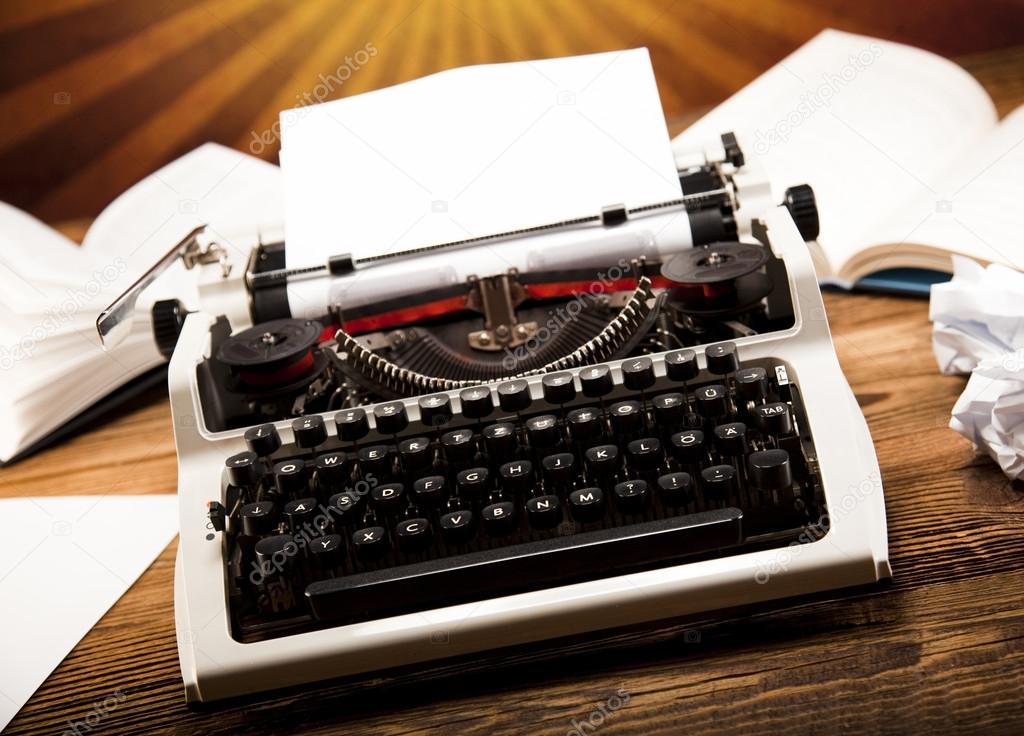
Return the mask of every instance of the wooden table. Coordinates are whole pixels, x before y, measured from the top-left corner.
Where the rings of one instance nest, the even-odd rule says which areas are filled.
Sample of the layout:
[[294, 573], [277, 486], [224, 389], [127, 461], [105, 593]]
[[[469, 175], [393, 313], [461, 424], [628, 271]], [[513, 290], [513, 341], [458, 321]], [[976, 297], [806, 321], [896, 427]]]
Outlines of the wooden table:
[[[878, 452], [886, 498], [894, 582], [886, 586], [782, 602], [615, 636], [599, 644], [582, 642], [554, 661], [539, 665], [532, 657], [513, 653], [465, 667], [429, 669], [427, 679], [317, 686], [196, 711], [185, 707], [177, 661], [172, 610], [173, 544], [69, 655], [12, 722], [9, 733], [60, 733], [117, 690], [126, 697], [90, 733], [256, 734], [261, 733], [566, 733], [597, 711], [601, 734], [912, 732], [1023, 732], [1024, 724], [1024, 487], [1009, 482], [989, 459], [976, 458], [969, 444], [946, 427], [949, 413], [965, 379], [939, 375], [931, 352], [925, 300], [854, 294], [826, 294], [826, 305], [840, 361], [867, 417]], [[76, 439], [0, 472], [0, 496], [103, 493], [167, 493], [175, 490], [175, 459], [165, 394], [156, 390]], [[967, 64], [994, 92], [1004, 113], [1021, 102], [1021, 51], [974, 57]]]

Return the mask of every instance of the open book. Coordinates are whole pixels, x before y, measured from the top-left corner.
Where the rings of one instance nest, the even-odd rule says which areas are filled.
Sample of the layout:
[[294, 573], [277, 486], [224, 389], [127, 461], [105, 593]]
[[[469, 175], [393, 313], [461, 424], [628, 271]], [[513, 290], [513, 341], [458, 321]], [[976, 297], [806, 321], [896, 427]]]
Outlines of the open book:
[[210, 223], [220, 242], [231, 245], [233, 237], [256, 231], [262, 224], [279, 227], [283, 217], [283, 195], [277, 166], [215, 144], [207, 144], [162, 168], [121, 195], [96, 218], [80, 246], [24, 212], [0, 202], [0, 394], [0, 465], [34, 448], [72, 420], [121, 387], [136, 381], [166, 361], [155, 348], [148, 309], [156, 299], [177, 298], [195, 309], [196, 293], [180, 266], [168, 271], [142, 295], [131, 334], [111, 351], [103, 351], [95, 330], [96, 315], [199, 223]]
[[794, 183], [808, 182], [816, 192], [821, 224], [820, 238], [812, 247], [821, 281], [845, 287], [854, 285], [915, 291], [940, 278], [906, 268], [951, 273], [951, 253], [1024, 269], [1024, 107], [999, 122], [991, 99], [969, 74], [950, 61], [915, 48], [827, 29], [693, 125], [674, 144], [684, 149], [695, 147], [724, 130], [736, 130], [747, 155], [766, 166], [777, 195]]

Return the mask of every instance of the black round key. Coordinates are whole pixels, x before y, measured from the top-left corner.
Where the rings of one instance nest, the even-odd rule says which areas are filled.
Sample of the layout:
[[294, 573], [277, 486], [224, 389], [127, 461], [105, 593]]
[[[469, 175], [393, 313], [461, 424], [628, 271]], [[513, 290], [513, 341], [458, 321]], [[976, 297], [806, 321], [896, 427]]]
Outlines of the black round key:
[[282, 514], [292, 534], [305, 530], [310, 532], [323, 530], [314, 530], [312, 524], [318, 513], [318, 505], [316, 499], [311, 497], [307, 497], [290, 501], [284, 505]]
[[618, 508], [624, 513], [633, 514], [642, 513], [650, 501], [650, 495], [646, 481], [642, 480], [628, 480], [615, 485], [613, 492]]
[[686, 430], [675, 434], [670, 437], [669, 450], [673, 457], [681, 463], [685, 464], [698, 463], [706, 456], [705, 440], [703, 432], [699, 430]]
[[650, 358], [643, 356], [642, 357], [630, 358], [622, 362], [621, 367], [624, 385], [630, 390], [643, 391], [655, 384], [655, 376], [653, 364]]
[[556, 527], [562, 520], [562, 510], [558, 496], [549, 494], [535, 497], [527, 500], [526, 507], [528, 522], [533, 529], [540, 530], [547, 530]]
[[557, 419], [554, 415], [542, 415], [529, 418], [526, 423], [527, 440], [532, 448], [540, 450], [550, 449], [557, 445], [561, 437]]
[[700, 387], [695, 393], [697, 401], [697, 408], [700, 415], [707, 418], [715, 418], [721, 416], [727, 412], [727, 391], [725, 387], [718, 384]]
[[263, 472], [263, 466], [255, 452], [251, 451], [246, 451], [230, 456], [225, 463], [229, 483], [239, 488], [250, 488], [258, 482]]
[[714, 427], [714, 440], [716, 448], [720, 453], [726, 456], [740, 456], [746, 454], [748, 448], [747, 437], [747, 426], [741, 422], [732, 422]]
[[661, 442], [656, 438], [642, 438], [630, 442], [627, 446], [627, 464], [633, 469], [640, 472], [647, 472], [657, 469], [661, 464], [663, 457]]
[[517, 447], [516, 427], [510, 423], [497, 423], [485, 427], [482, 433], [488, 457], [492, 463], [503, 463], [515, 457]]
[[574, 480], [577, 472], [575, 464], [575, 457], [570, 453], [558, 453], [544, 457], [541, 463], [544, 477], [546, 483], [557, 487], [567, 485]]
[[471, 511], [464, 509], [457, 509], [441, 516], [440, 521], [441, 534], [446, 543], [454, 545], [464, 544], [470, 540], [474, 533], [474, 516]]
[[600, 520], [604, 513], [605, 503], [604, 495], [601, 489], [596, 487], [588, 487], [573, 491], [569, 495], [569, 506], [571, 515], [574, 520], [581, 523], [594, 522]]
[[313, 564], [321, 569], [328, 570], [337, 567], [343, 560], [345, 551], [342, 538], [339, 534], [328, 534], [316, 538], [310, 542], [309, 547], [310, 559]]
[[255, 554], [260, 567], [260, 571], [265, 578], [271, 578], [290, 569], [295, 564], [295, 558], [299, 555], [300, 550], [292, 535], [288, 534], [280, 534], [261, 538], [255, 545]]
[[499, 404], [503, 411], [517, 413], [525, 410], [532, 404], [532, 398], [529, 383], [522, 379], [515, 379], [498, 384], [497, 389]]
[[562, 405], [570, 402], [576, 397], [576, 390], [573, 375], [567, 372], [545, 374], [542, 378], [543, 397], [549, 404]]
[[453, 415], [450, 398], [447, 394], [437, 394], [418, 398], [418, 403], [421, 421], [424, 425], [435, 428], [446, 425], [451, 419]]
[[403, 431], [408, 427], [409, 421], [404, 403], [400, 401], [377, 405], [373, 410], [378, 433], [393, 435]]
[[768, 393], [769, 386], [766, 369], [760, 367], [740, 368], [735, 377], [737, 390], [741, 397], [749, 401], [758, 401], [766, 397]]
[[587, 449], [584, 454], [585, 461], [590, 477], [599, 478], [607, 478], [614, 474], [619, 468], [619, 448], [615, 445], [602, 445]]
[[356, 442], [366, 436], [369, 432], [369, 423], [365, 411], [360, 408], [341, 410], [335, 417], [335, 421], [338, 437], [342, 440], [348, 442]]
[[243, 534], [249, 536], [257, 536], [265, 533], [276, 525], [276, 508], [274, 503], [269, 501], [260, 501], [244, 505], [239, 512], [241, 517]]
[[736, 371], [739, 367], [739, 359], [737, 349], [735, 344], [731, 342], [726, 342], [709, 346], [705, 351], [705, 356], [707, 363], [708, 372], [718, 375], [725, 375]]
[[622, 401], [612, 405], [609, 411], [613, 433], [627, 436], [640, 431], [644, 428], [644, 418], [641, 405], [636, 401]]
[[755, 407], [755, 416], [763, 432], [776, 437], [792, 434], [793, 429], [792, 418], [788, 404], [781, 402], [776, 402]]
[[358, 449], [358, 457], [363, 479], [368, 480], [372, 477], [380, 480], [391, 473], [392, 457], [390, 453], [390, 448], [386, 445], [373, 445]]
[[611, 393], [614, 388], [613, 378], [609, 366], [601, 364], [582, 368], [579, 372], [582, 393], [589, 398], [601, 398]]
[[494, 407], [490, 388], [486, 386], [477, 386], [464, 389], [459, 394], [462, 415], [470, 419], [481, 419], [491, 414]]
[[362, 497], [351, 491], [346, 491], [334, 494], [329, 498], [328, 505], [328, 509], [335, 524], [335, 528], [339, 529], [351, 523], [355, 518], [362, 505]]
[[458, 467], [463, 467], [473, 462], [476, 452], [476, 448], [473, 438], [473, 432], [467, 429], [460, 429], [445, 433], [441, 438], [441, 443], [445, 458], [449, 464]]
[[315, 460], [315, 476], [320, 489], [333, 490], [340, 488], [350, 480], [351, 475], [346, 453], [339, 451], [320, 454]]
[[494, 536], [501, 536], [509, 534], [516, 528], [517, 522], [514, 503], [503, 501], [485, 506], [481, 512], [482, 525], [487, 533]]
[[266, 424], [249, 428], [244, 434], [244, 439], [249, 449], [260, 457], [267, 457], [271, 455], [281, 447], [281, 440], [276, 428], [273, 424]]
[[307, 475], [304, 463], [300, 460], [285, 460], [274, 465], [273, 472], [277, 489], [282, 495], [290, 496], [305, 490], [307, 486]]
[[351, 538], [354, 551], [357, 558], [362, 561], [367, 562], [378, 560], [388, 552], [389, 546], [386, 530], [379, 526], [370, 526], [356, 531]]
[[460, 497], [469, 500], [479, 498], [483, 498], [486, 492], [490, 490], [489, 479], [489, 469], [482, 467], [475, 467], [459, 472], [456, 477], [456, 485]]
[[440, 475], [436, 476], [429, 476], [415, 480], [413, 484], [413, 494], [415, 502], [428, 509], [440, 506], [443, 499], [447, 497], [447, 485], [445, 477]]
[[370, 493], [371, 504], [384, 515], [395, 516], [406, 507], [405, 489], [403, 483], [384, 483], [373, 488]]
[[533, 486], [533, 466], [529, 460], [514, 460], [501, 465], [498, 472], [502, 490], [512, 494], [520, 494], [530, 491]]
[[327, 438], [327, 431], [322, 417], [318, 415], [314, 415], [306, 417], [301, 417], [294, 420], [291, 425], [296, 445], [305, 449], [312, 449], [325, 442]]
[[694, 488], [691, 476], [685, 472], [674, 472], [659, 477], [657, 483], [659, 493], [664, 503], [672, 507], [678, 507], [691, 503], [694, 499]]
[[666, 375], [671, 381], [686, 382], [695, 378], [699, 372], [696, 353], [692, 350], [684, 349], [669, 352], [665, 354]]
[[736, 468], [731, 465], [715, 465], [700, 471], [704, 490], [708, 497], [716, 499], [723, 499], [736, 488]]
[[396, 526], [394, 536], [397, 545], [403, 552], [414, 553], [422, 551], [428, 547], [432, 540], [432, 530], [430, 522], [425, 518], [416, 517], [399, 522]]
[[595, 407], [582, 407], [570, 411], [567, 415], [567, 422], [573, 442], [583, 443], [600, 438], [604, 431], [604, 427], [601, 415]]
[[398, 449], [401, 465], [406, 472], [414, 472], [430, 467], [433, 462], [434, 454], [429, 437], [414, 437], [399, 442]]
[[677, 428], [685, 422], [687, 409], [684, 397], [679, 393], [669, 393], [656, 396], [652, 402], [657, 426], [663, 430], [671, 430]]
[[792, 469], [788, 452], [781, 449], [769, 449], [751, 453], [748, 459], [748, 466], [751, 485], [759, 489], [775, 491], [789, 489], [793, 483]]

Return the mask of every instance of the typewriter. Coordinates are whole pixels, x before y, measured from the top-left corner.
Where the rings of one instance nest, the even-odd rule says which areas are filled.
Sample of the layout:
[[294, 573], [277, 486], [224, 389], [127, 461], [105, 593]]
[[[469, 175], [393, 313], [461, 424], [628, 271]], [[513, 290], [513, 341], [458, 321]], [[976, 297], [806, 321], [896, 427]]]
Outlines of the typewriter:
[[[292, 317], [283, 285], [293, 278], [344, 278], [359, 266], [342, 257], [301, 272], [285, 268], [284, 243], [257, 239], [243, 264], [201, 229], [192, 233], [99, 319], [98, 328], [109, 341], [134, 307], [134, 296], [169, 263], [180, 261], [197, 276], [202, 307], [190, 313], [174, 300], [153, 306], [155, 340], [170, 357], [169, 381], [178, 459], [181, 534], [175, 575], [175, 611], [181, 669], [188, 701], [204, 701], [663, 620], [789, 596], [876, 582], [890, 576], [880, 473], [864, 419], [837, 362], [808, 248], [818, 228], [813, 191], [800, 184], [777, 199], [731, 133], [702, 151], [675, 155], [684, 199], [671, 204], [686, 213], [691, 238], [684, 248], [642, 247], [602, 265], [485, 273], [397, 299], [329, 307], [319, 319]], [[601, 234], [640, 214], [610, 208], [581, 237]], [[511, 238], [544, 238], [544, 232], [508, 234]]]

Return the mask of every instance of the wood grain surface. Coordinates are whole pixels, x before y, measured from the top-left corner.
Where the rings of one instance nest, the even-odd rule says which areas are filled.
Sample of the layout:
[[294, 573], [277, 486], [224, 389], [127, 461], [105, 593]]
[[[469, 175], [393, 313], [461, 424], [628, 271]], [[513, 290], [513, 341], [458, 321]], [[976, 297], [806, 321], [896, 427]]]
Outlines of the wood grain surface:
[[[177, 663], [172, 588], [175, 547], [173, 543], [61, 664], [9, 726], [10, 734], [65, 734], [114, 693], [124, 699], [80, 734], [446, 733], [481, 734], [645, 734], [1024, 733], [1024, 491], [945, 425], [965, 380], [936, 373], [925, 300], [830, 292], [825, 304], [841, 364], [868, 419], [882, 469], [894, 579], [891, 585], [792, 600], [562, 644], [553, 659], [550, 651], [513, 651], [360, 681], [329, 683], [193, 710], [185, 706]], [[213, 28], [198, 12], [214, 3], [143, 3], [57, 0], [7, 3], [0, 15], [0, 108], [7, 122], [0, 135], [0, 199], [20, 192], [20, 203], [54, 218], [86, 216], [162, 160], [212, 136], [242, 146], [247, 130], [290, 101], [283, 90], [300, 88], [330, 44], [309, 44], [334, 8], [363, 15], [334, 44], [365, 38], [400, 6], [285, 4], [265, 19], [269, 2], [216, 3], [226, 28]], [[986, 39], [1003, 40], [1020, 28], [984, 28], [989, 16], [956, 28], [952, 16], [975, 4], [950, 3], [925, 25], [915, 21], [923, 6], [866, 1], [849, 10], [841, 3], [739, 2], [692, 5], [729, 20], [757, 42], [740, 68], [718, 77], [676, 41], [691, 15], [676, 15], [650, 44], [675, 129], [825, 24], [850, 26], [969, 55], [958, 59], [988, 87], [1003, 114], [1024, 102], [1024, 48], [976, 54]], [[636, 38], [636, 18], [662, 7], [653, 0], [631, 4], [506, 3], [443, 4], [426, 2], [429, 12], [443, 12], [456, 27], [466, 6], [502, 18], [472, 36], [473, 57], [460, 56], [462, 46], [413, 16], [398, 31], [415, 56], [386, 63], [360, 84], [372, 87], [457, 63], [608, 48]], [[166, 394], [156, 390], [70, 441], [0, 472], [0, 496], [174, 492], [177, 479]], [[199, 113], [168, 141], [160, 137], [177, 125], [163, 112], [200, 84], [200, 72], [182, 90], [153, 93], [148, 111], [109, 121], [77, 119], [81, 108], [40, 123], [33, 111], [11, 119], [12, 99], [40, 80], [67, 73], [88, 56], [111, 77], [92, 81], [98, 111], [116, 94], [144, 94], [124, 81], [158, 65], [177, 43], [195, 53], [224, 56], [206, 89], [188, 100]], [[217, 118], [245, 96], [245, 78], [223, 90], [243, 22], [252, 24], [282, 48], [307, 40], [287, 73], [269, 62], [257, 73], [275, 76], [274, 93], [263, 88], [225, 123]], [[6, 42], [43, 24], [78, 41], [76, 51], [54, 44], [52, 58], [27, 72], [13, 64], [35, 59], [29, 41]], [[102, 55], [112, 44], [135, 44], [133, 54], [150, 53], [131, 70]], [[566, 18], [549, 34], [523, 31], [551, 12]], [[46, 152], [63, 135], [74, 164]], [[995, 3], [993, 17], [1010, 18], [1020, 4]], [[118, 22], [89, 24], [89, 13], [110, 11]], [[577, 23], [588, 12], [605, 20], [582, 31]], [[220, 35], [237, 37], [232, 53], [219, 49]], [[730, 32], [720, 30], [715, 45], [728, 49]], [[140, 18], [163, 35], [143, 37]], [[64, 230], [80, 236], [85, 222], [71, 222]], [[783, 6], [792, 13], [781, 18], [766, 7]], [[687, 73], [704, 77], [703, 85], [689, 85]], [[29, 163], [39, 157], [39, 182]]]

